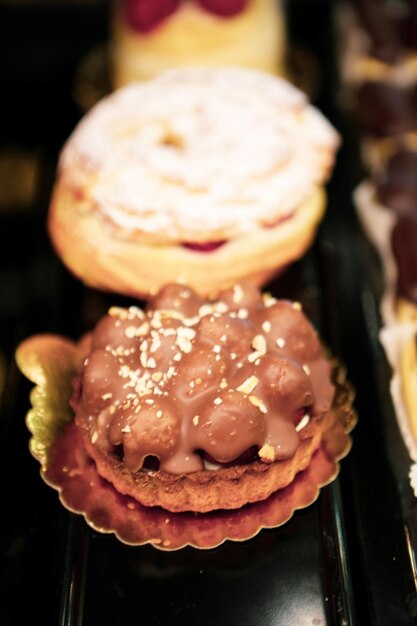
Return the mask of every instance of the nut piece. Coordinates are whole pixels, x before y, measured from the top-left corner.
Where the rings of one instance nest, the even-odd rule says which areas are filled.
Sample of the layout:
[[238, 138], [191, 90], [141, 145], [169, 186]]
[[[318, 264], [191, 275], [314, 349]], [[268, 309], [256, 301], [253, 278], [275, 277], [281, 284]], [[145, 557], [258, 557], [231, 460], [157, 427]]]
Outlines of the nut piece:
[[258, 456], [260, 457], [261, 461], [266, 463], [270, 463], [274, 462], [276, 457], [274, 447], [269, 443], [265, 443], [262, 447], [258, 452]]

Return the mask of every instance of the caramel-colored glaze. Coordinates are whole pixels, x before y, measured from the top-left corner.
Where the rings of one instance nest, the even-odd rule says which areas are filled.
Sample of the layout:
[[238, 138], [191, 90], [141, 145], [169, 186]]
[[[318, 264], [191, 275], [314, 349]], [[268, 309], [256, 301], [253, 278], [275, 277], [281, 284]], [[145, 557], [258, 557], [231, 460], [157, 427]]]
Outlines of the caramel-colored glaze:
[[204, 468], [204, 459], [221, 464], [233, 462], [250, 449], [261, 450], [259, 457], [267, 462], [290, 458], [298, 447], [304, 426], [326, 413], [332, 404], [334, 388], [330, 380], [330, 365], [324, 354], [316, 332], [297, 304], [264, 296], [253, 285], [237, 285], [221, 293], [217, 301], [205, 300], [187, 287], [170, 284], [149, 301], [146, 313], [135, 307], [127, 309], [111, 308], [92, 333], [91, 352], [85, 360], [79, 382], [80, 391], [74, 399], [76, 414], [88, 424], [92, 444], [104, 450], [121, 454], [128, 469], [134, 472], [141, 469], [147, 457], [158, 457], [161, 470], [176, 474], [193, 472]]

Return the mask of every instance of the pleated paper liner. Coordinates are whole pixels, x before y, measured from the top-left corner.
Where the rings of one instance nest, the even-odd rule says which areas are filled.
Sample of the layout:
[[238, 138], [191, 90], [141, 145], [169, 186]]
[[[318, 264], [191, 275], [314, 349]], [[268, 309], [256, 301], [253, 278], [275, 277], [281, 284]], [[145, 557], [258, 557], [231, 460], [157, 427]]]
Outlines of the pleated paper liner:
[[336, 387], [332, 424], [324, 435], [321, 447], [315, 453], [307, 469], [298, 473], [290, 485], [272, 494], [268, 499], [230, 511], [221, 510], [208, 513], [172, 513], [158, 507], [145, 507], [132, 498], [119, 494], [115, 488], [98, 474], [95, 464], [83, 448], [81, 437], [73, 422], [73, 415], [69, 402], [72, 392], [72, 379], [79, 368], [82, 348], [62, 337], [50, 335], [40, 335], [28, 339], [19, 346], [16, 355], [17, 364], [24, 375], [35, 384], [30, 396], [32, 407], [27, 414], [26, 423], [31, 433], [30, 450], [41, 466], [41, 475], [45, 482], [57, 490], [64, 506], [71, 511], [82, 515], [92, 528], [102, 533], [114, 533], [121, 542], [132, 545], [150, 544], [164, 550], [176, 550], [187, 545], [202, 549], [214, 548], [227, 540], [243, 541], [253, 537], [265, 528], [275, 528], [287, 522], [296, 510], [307, 507], [317, 499], [321, 487], [335, 479], [339, 470], [339, 460], [347, 454], [351, 446], [350, 432], [356, 423], [356, 414], [352, 406], [354, 394], [343, 369], [335, 360], [333, 373]]

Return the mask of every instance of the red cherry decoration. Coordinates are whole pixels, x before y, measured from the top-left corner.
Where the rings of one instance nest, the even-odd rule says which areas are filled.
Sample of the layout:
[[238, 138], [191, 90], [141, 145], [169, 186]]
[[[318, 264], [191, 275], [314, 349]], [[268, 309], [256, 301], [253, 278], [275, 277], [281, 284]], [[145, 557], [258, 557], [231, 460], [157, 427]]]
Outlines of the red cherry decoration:
[[125, 0], [125, 15], [128, 22], [132, 29], [144, 33], [149, 32], [155, 28], [165, 19], [175, 12], [180, 4], [180, 0]]
[[199, 4], [207, 11], [222, 17], [231, 17], [236, 15], [244, 10], [249, 0], [199, 0]]

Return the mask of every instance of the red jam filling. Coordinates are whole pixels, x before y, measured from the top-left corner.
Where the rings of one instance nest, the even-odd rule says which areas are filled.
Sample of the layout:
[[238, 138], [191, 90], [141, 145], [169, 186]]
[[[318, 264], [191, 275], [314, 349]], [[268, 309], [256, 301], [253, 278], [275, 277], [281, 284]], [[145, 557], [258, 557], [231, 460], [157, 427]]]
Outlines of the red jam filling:
[[221, 241], [214, 241], [201, 243], [195, 242], [186, 242], [181, 245], [186, 248], [194, 251], [201, 252], [210, 252], [215, 250], [219, 248], [227, 242], [223, 240]]

